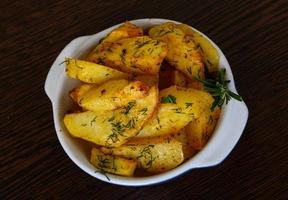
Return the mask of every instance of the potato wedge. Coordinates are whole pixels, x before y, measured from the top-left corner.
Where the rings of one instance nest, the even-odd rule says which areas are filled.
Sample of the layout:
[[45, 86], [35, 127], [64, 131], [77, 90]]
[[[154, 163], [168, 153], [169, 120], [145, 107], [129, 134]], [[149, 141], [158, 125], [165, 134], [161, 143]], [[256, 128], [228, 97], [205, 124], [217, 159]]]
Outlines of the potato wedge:
[[194, 42], [200, 50], [201, 53], [204, 58], [204, 61], [207, 68], [210, 73], [213, 72], [217, 72], [218, 70], [218, 66], [220, 57], [218, 52], [216, 48], [213, 46], [211, 42], [204, 37], [199, 33], [189, 27], [188, 25], [184, 24], [180, 24], [176, 27], [180, 29], [188, 36], [191, 37]]
[[122, 146], [115, 148], [108, 149], [104, 147], [100, 149], [105, 153], [123, 157], [135, 159], [138, 163], [138, 167], [152, 173], [158, 173], [162, 172], [167, 171], [176, 167], [182, 163], [184, 159], [182, 150], [182, 146], [180, 142], [175, 139], [171, 137], [158, 137], [154, 138], [143, 138], [133, 139], [129, 141]]
[[67, 75], [71, 78], [80, 80], [86, 83], [91, 83], [100, 84], [105, 82], [109, 80], [124, 79], [131, 77], [130, 75], [111, 68], [101, 65], [86, 61], [68, 58], [65, 59], [66, 65], [66, 69]]
[[90, 161], [95, 167], [99, 169], [99, 172], [106, 173], [106, 172], [124, 176], [133, 176], [135, 170], [137, 165], [136, 161], [123, 158], [116, 156], [106, 155], [99, 150], [95, 148], [92, 148], [91, 153]]
[[78, 103], [81, 99], [83, 95], [91, 89], [95, 87], [97, 87], [97, 85], [95, 84], [83, 84], [79, 86], [80, 87], [75, 88], [69, 92], [69, 95], [72, 99], [73, 100]]
[[149, 30], [149, 36], [153, 38], [153, 39], [157, 39], [164, 42], [168, 44], [168, 51], [167, 55], [165, 59], [173, 66], [184, 74], [192, 80], [197, 77], [204, 79], [204, 67], [203, 58], [199, 51], [198, 52], [197, 46], [193, 43], [192, 38], [185, 34], [182, 30], [178, 28], [176, 24], [169, 22], [153, 27]]
[[212, 112], [210, 109], [206, 109], [201, 115], [200, 117], [192, 121], [185, 127], [185, 131], [187, 134], [188, 139], [189, 143], [194, 149], [199, 150], [203, 148], [209, 139], [214, 130], [221, 112], [220, 108]]
[[190, 158], [194, 155], [195, 155], [196, 151], [194, 148], [193, 149], [189, 143], [188, 136], [185, 130], [186, 129], [182, 129], [177, 133], [172, 135], [173, 138], [180, 142], [181, 142], [182, 146], [183, 156], [184, 156], [184, 160], [186, 160]]
[[120, 39], [129, 38], [133, 37], [142, 36], [143, 34], [143, 29], [135, 25], [128, 21], [122, 24], [122, 25], [115, 29], [104, 38], [103, 39], [100, 44], [106, 42], [114, 42]]
[[151, 117], [157, 105], [158, 101], [158, 91], [157, 87], [153, 86], [151, 88], [149, 86], [141, 88], [146, 91], [146, 96], [143, 98], [136, 99], [129, 102], [125, 105], [115, 110], [109, 111], [95, 112], [91, 111], [87, 111], [79, 113], [66, 114], [64, 118], [64, 123], [66, 127], [72, 136], [80, 138], [95, 143], [95, 144], [110, 147], [117, 147], [121, 145], [126, 142], [128, 138], [135, 136], [139, 131], [147, 120]]
[[153, 40], [147, 36], [140, 36], [142, 37], [127, 38], [119, 40], [116, 42], [108, 42], [104, 43], [97, 48], [89, 55], [87, 59], [92, 62], [101, 63], [105, 65], [124, 72], [138, 74], [158, 74], [160, 66], [163, 60], [167, 53], [167, 49], [166, 44], [157, 40]]
[[184, 88], [176, 86], [171, 86], [171, 87], [161, 90], [159, 95], [161, 100], [161, 102], [158, 113], [153, 115], [153, 117], [147, 123], [139, 133], [136, 137], [151, 137], [176, 133], [186, 126], [189, 122], [195, 119], [199, 118], [203, 111], [211, 107], [213, 101], [213, 97], [209, 93], [202, 91], [191, 89]]
[[[149, 85], [145, 83], [140, 81], [136, 81], [130, 82], [124, 79], [119, 80], [115, 80], [109, 81], [99, 86], [95, 86], [93, 87], [85, 85], [81, 85], [79, 88], [75, 90], [73, 96], [77, 96], [76, 100], [79, 106], [85, 109], [83, 110], [88, 110], [98, 112], [112, 110], [114, 110], [128, 104], [128, 103], [137, 99], [143, 98], [147, 96], [148, 88], [149, 90]], [[151, 84], [150, 87], [156, 84]], [[88, 91], [88, 87], [90, 87]]]

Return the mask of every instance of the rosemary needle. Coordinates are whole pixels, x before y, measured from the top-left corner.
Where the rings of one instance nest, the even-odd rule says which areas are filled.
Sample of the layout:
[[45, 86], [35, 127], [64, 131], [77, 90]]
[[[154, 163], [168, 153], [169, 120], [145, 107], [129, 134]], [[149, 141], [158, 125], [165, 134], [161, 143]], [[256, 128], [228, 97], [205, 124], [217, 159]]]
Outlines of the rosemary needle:
[[224, 68], [222, 68], [218, 73], [218, 77], [215, 79], [210, 79], [202, 80], [197, 77], [196, 76], [196, 80], [200, 81], [204, 85], [204, 89], [211, 94], [214, 98], [215, 99], [211, 107], [212, 112], [217, 106], [220, 107], [225, 103], [228, 104], [229, 101], [233, 98], [239, 101], [242, 101], [242, 97], [239, 95], [235, 93], [234, 93], [228, 89], [228, 82], [229, 84], [230, 80], [225, 80], [226, 69]]

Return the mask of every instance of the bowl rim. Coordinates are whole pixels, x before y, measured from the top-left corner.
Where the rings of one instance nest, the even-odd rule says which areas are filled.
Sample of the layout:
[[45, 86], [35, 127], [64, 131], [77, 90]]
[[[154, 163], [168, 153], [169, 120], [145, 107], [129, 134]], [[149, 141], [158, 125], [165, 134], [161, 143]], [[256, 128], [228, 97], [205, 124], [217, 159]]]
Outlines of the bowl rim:
[[[248, 117], [248, 110], [244, 101], [240, 102], [233, 100], [230, 101], [228, 105], [223, 107], [217, 127], [209, 141], [201, 151], [200, 151], [194, 156], [177, 167], [173, 169], [163, 173], [146, 177], [126, 177], [110, 174], [109, 175], [109, 181], [104, 174], [95, 173], [95, 167], [92, 171], [90, 166], [83, 164], [71, 151], [69, 145], [63, 136], [63, 130], [61, 121], [57, 113], [59, 98], [59, 89], [55, 90], [56, 85], [55, 80], [63, 78], [63, 69], [59, 68], [60, 61], [69, 56], [66, 55], [67, 51], [80, 49], [85, 47], [92, 40], [99, 39], [103, 36], [123, 23], [120, 23], [97, 33], [92, 35], [79, 37], [71, 41], [60, 53], [52, 65], [49, 71], [46, 79], [44, 88], [47, 95], [51, 101], [53, 110], [53, 117], [55, 130], [59, 141], [62, 147], [71, 160], [81, 169], [92, 176], [102, 181], [114, 184], [126, 186], [142, 186], [156, 184], [172, 179], [192, 169], [206, 167], [210, 167], [221, 163], [229, 154], [239, 140], [245, 127]], [[230, 79], [229, 89], [237, 93], [231, 68], [225, 56], [219, 47], [209, 38], [204, 34], [193, 27], [189, 26], [210, 41], [212, 45], [216, 48], [220, 56], [219, 67], [222, 68], [226, 68], [228, 80]], [[182, 23], [173, 20], [154, 18], [131, 20], [130, 22], [140, 26], [144, 24], [151, 26], [167, 22]], [[230, 140], [224, 144], [220, 139], [228, 136]], [[221, 149], [217, 149], [216, 146], [221, 147]], [[233, 134], [226, 134], [233, 131]], [[215, 148], [220, 151], [215, 152]]]

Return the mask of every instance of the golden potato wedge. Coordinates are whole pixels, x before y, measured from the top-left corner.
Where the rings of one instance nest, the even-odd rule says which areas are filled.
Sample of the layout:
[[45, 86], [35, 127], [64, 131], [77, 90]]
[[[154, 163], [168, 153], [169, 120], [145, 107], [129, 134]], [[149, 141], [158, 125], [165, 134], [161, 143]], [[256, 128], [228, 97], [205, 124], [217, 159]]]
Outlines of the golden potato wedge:
[[98, 63], [102, 63], [105, 65], [124, 72], [138, 74], [158, 74], [160, 66], [163, 60], [167, 53], [167, 49], [166, 44], [157, 40], [153, 40], [147, 36], [140, 36], [142, 37], [127, 38], [119, 40], [116, 42], [106, 42], [101, 45], [97, 48], [89, 55], [87, 59], [92, 62]]
[[90, 90], [91, 89], [95, 87], [97, 87], [97, 85], [95, 84], [83, 84], [79, 86], [80, 87], [75, 88], [69, 92], [69, 95], [72, 99], [73, 100], [78, 103], [84, 94]]
[[95, 167], [99, 169], [99, 172], [106, 173], [111, 173], [124, 176], [133, 176], [135, 170], [137, 165], [136, 161], [123, 158], [117, 156], [107, 155], [106, 155], [99, 150], [95, 148], [92, 148], [91, 153], [90, 161]]
[[133, 139], [121, 146], [116, 148], [110, 148], [112, 149], [102, 147], [101, 150], [105, 153], [123, 157], [135, 159], [138, 164], [138, 168], [143, 169], [152, 173], [158, 173], [166, 171], [176, 167], [182, 163], [184, 159], [182, 150], [182, 146], [180, 142], [175, 139], [171, 137], [158, 137], [154, 138], [141, 138]]
[[196, 154], [196, 150], [194, 148], [193, 149], [189, 143], [188, 136], [185, 130], [186, 129], [182, 129], [177, 133], [172, 135], [173, 138], [180, 142], [181, 142], [182, 146], [183, 156], [184, 154], [184, 160], [186, 160], [190, 158], [194, 155]]
[[79, 113], [66, 114], [64, 118], [64, 123], [66, 127], [72, 136], [80, 138], [95, 143], [95, 144], [110, 147], [117, 147], [121, 145], [127, 141], [131, 137], [135, 136], [139, 131], [147, 120], [151, 117], [157, 105], [158, 101], [158, 89], [154, 86], [150, 87], [146, 85], [146, 87], [141, 87], [141, 89], [145, 91], [145, 97], [132, 100], [125, 105], [115, 110], [109, 111], [96, 112], [92, 111], [87, 111]]
[[153, 27], [149, 30], [149, 36], [153, 38], [153, 39], [157, 39], [164, 42], [168, 44], [168, 51], [167, 55], [165, 59], [173, 66], [184, 74], [192, 80], [194, 80], [195, 77], [204, 78], [204, 71], [205, 71], [204, 67], [203, 58], [193, 41], [191, 37], [185, 34], [182, 30], [178, 28], [176, 24], [169, 22]]
[[216, 48], [212, 45], [212, 43], [195, 30], [191, 29], [188, 25], [184, 24], [180, 24], [176, 27], [180, 29], [188, 36], [191, 37], [195, 44], [196, 44], [197, 48], [199, 48], [201, 53], [204, 58], [204, 61], [207, 68], [210, 73], [213, 72], [217, 72], [218, 70], [218, 66], [220, 57], [218, 52]]
[[195, 119], [199, 118], [203, 111], [211, 107], [213, 101], [213, 97], [209, 93], [202, 91], [175, 86], [171, 86], [171, 87], [161, 90], [159, 95], [161, 100], [161, 102], [158, 113], [153, 115], [153, 116], [147, 123], [139, 133], [136, 137], [151, 137], [176, 133], [186, 126], [189, 122]]
[[115, 29], [104, 38], [103, 39], [101, 42], [101, 43], [108, 42], [114, 42], [120, 39], [129, 38], [133, 37], [142, 36], [143, 34], [143, 29], [135, 25], [128, 21], [124, 22], [122, 25]]
[[97, 87], [92, 88], [81, 96], [78, 101], [79, 106], [80, 106], [86, 110], [94, 111], [96, 112], [103, 111], [114, 110], [121, 107], [126, 105], [130, 102], [132, 102], [136, 99], [146, 98], [149, 89], [149, 85], [145, 83], [140, 81], [134, 81], [130, 82], [124, 79], [119, 80], [115, 80], [109, 81]]
[[66, 58], [65, 61], [66, 65], [66, 69], [67, 75], [71, 78], [80, 80], [87, 83], [91, 83], [100, 84], [105, 82], [109, 80], [124, 79], [126, 79], [130, 77], [130, 75], [111, 68], [101, 65], [86, 61], [68, 58]]
[[219, 118], [221, 110], [219, 108], [212, 112], [210, 109], [207, 109], [201, 114], [199, 118], [195, 119], [188, 124], [185, 128], [190, 146], [192, 146], [194, 149], [199, 150], [203, 148], [209, 139], [214, 130], [215, 127]]

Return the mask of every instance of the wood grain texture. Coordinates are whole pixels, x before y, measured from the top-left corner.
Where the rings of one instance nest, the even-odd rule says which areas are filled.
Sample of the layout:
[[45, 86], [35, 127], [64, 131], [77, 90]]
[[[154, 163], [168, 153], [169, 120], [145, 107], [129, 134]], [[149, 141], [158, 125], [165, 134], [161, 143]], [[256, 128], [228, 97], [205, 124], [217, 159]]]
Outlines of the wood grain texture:
[[[97, 0], [67, 1], [69, 0], [49, 1], [28, 0], [16, 1], [0, 0], [0, 73], [1, 118], [0, 131], [1, 135], [0, 172], [1, 183], [0, 192], [0, 199], [147, 199], [287, 199], [288, 195], [288, 114], [288, 0], [266, 0], [242, 1], [204, 0], [192, 1], [158, 0], [154, 1], [136, 0]], [[172, 19], [186, 23], [202, 31], [215, 41], [227, 56], [233, 71], [238, 91], [244, 98], [250, 111], [248, 123], [243, 135], [235, 148], [224, 162], [215, 167], [193, 170], [169, 182], [158, 185], [135, 188], [112, 185], [100, 181], [86, 174], [75, 165], [66, 155], [57, 139], [54, 129], [50, 102], [44, 92], [44, 82], [51, 64], [65, 45], [74, 38], [95, 33], [126, 20], [144, 18], [148, 17]]]

